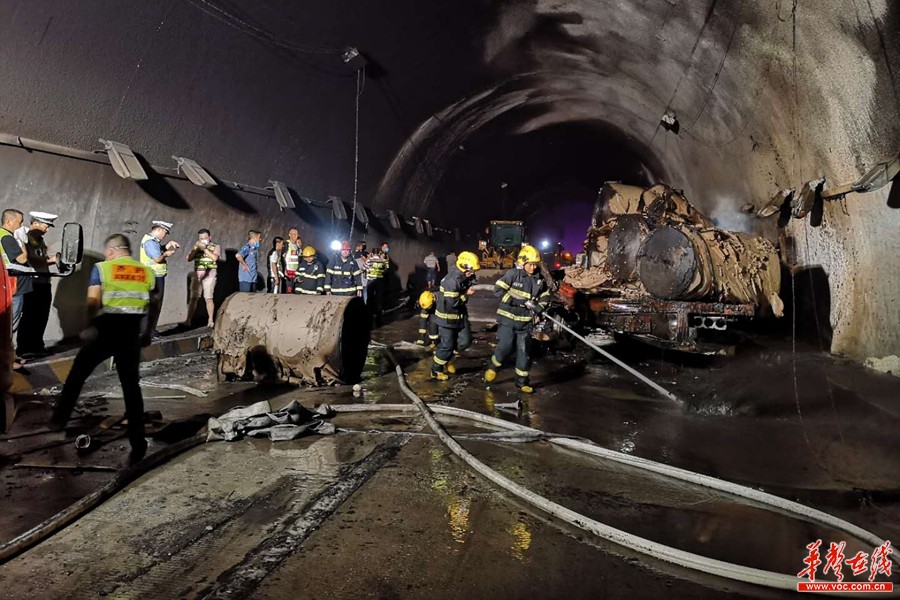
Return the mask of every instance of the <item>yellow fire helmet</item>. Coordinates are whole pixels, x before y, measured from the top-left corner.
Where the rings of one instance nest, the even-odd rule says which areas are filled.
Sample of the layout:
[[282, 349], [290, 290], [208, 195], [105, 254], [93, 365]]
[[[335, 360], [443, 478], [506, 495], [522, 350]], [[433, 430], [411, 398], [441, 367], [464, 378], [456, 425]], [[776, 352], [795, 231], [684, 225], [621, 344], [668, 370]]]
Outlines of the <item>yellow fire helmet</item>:
[[310, 246], [307, 246], [303, 248], [302, 252], [302, 256], [305, 257], [315, 257], [317, 253], [314, 247]]
[[470, 271], [476, 271], [480, 269], [480, 263], [476, 254], [468, 251], [463, 251], [458, 256], [456, 265], [459, 270], [463, 272]]
[[428, 310], [434, 305], [435, 301], [435, 297], [433, 292], [427, 290], [422, 292], [419, 298], [418, 303], [420, 307], [424, 310]]
[[536, 264], [541, 262], [541, 256], [539, 251], [534, 247], [530, 245], [524, 245], [520, 251], [517, 258], [518, 263], [522, 265], [529, 263], [534, 263]]

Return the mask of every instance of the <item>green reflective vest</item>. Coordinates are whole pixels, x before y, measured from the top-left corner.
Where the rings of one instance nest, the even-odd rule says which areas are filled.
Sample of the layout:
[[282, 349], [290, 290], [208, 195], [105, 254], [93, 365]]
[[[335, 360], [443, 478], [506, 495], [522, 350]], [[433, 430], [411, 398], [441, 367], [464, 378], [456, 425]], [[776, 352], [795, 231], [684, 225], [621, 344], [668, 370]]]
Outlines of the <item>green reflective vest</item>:
[[[195, 257], [195, 270], [199, 271], [216, 270], [217, 268], [217, 261], [206, 256], [206, 255], [201, 249]], [[206, 249], [213, 253], [215, 252], [217, 246], [212, 243], [207, 244]]]
[[[3, 248], [2, 244], [0, 244], [0, 255], [2, 255], [2, 263], [4, 267], [9, 267], [11, 263], [10, 259]], [[0, 228], [0, 239], [14, 235], [4, 228]]]
[[284, 259], [285, 263], [285, 269], [291, 271], [295, 271], [299, 270], [300, 260], [302, 249], [300, 244], [297, 244], [287, 239], [285, 247]]
[[368, 280], [374, 280], [383, 278], [388, 267], [388, 263], [386, 259], [376, 254], [372, 254], [366, 262], [367, 276]]
[[[145, 243], [150, 240], [155, 240], [156, 238], [148, 233], [142, 239], [140, 246], [140, 263], [152, 270], [157, 277], [165, 276], [167, 273], [167, 263], [164, 261], [160, 263], [155, 262], [145, 251]], [[160, 243], [160, 248], [163, 252], [165, 250]]]
[[129, 256], [125, 256], [110, 260], [97, 263], [101, 281], [103, 314], [132, 314], [143, 315], [149, 313], [150, 293], [155, 285], [155, 275], [152, 270]]

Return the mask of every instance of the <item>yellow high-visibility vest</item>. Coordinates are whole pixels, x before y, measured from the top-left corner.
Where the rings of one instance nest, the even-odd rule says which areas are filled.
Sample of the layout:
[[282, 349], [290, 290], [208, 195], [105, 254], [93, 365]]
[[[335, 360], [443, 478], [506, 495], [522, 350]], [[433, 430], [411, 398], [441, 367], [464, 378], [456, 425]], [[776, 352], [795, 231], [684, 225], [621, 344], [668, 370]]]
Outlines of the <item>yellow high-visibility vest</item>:
[[150, 268], [128, 256], [124, 256], [115, 259], [101, 262], [97, 264], [101, 280], [103, 312], [107, 314], [133, 314], [141, 315], [149, 313], [150, 293], [155, 285], [155, 274]]

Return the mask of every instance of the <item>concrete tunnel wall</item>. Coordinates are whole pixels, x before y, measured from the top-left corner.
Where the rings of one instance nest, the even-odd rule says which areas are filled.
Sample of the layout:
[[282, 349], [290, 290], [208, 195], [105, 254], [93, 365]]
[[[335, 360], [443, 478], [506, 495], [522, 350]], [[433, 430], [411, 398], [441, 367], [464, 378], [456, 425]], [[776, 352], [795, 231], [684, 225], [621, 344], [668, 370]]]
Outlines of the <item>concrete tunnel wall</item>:
[[[349, 208], [353, 194], [354, 97], [357, 77], [333, 54], [296, 57], [205, 15], [191, 4], [179, 1], [160, 5], [106, 1], [76, 4], [62, 0], [41, 3], [9, 2], [0, 7], [1, 38], [0, 75], [5, 87], [0, 97], [0, 132], [88, 150], [99, 148], [98, 137], [126, 142], [150, 163], [173, 167], [172, 154], [193, 158], [217, 177], [263, 187], [271, 179], [284, 181], [294, 189], [297, 210], [281, 212], [274, 199], [217, 188], [211, 191], [171, 178], [148, 190], [118, 177], [110, 166], [0, 146], [0, 197], [5, 207], [52, 212], [60, 215], [59, 223], [76, 220], [85, 226], [86, 263], [80, 274], [54, 282], [56, 294], [46, 340], [76, 335], [84, 323], [84, 296], [89, 267], [101, 257], [103, 238], [115, 231], [127, 232], [135, 246], [155, 218], [176, 223], [170, 238], [190, 245], [201, 227], [210, 228], [216, 240], [232, 251], [243, 244], [248, 228], [262, 230], [261, 263], [274, 235], [286, 236], [289, 226], [298, 226], [302, 238], [328, 254], [330, 240], [347, 238], [349, 223], [332, 220], [330, 212], [303, 204], [298, 195], [323, 201], [332, 194], [341, 197]], [[392, 103], [372, 84], [360, 97], [360, 201], [372, 208], [371, 191], [390, 155], [385, 149], [403, 140]], [[397, 269], [393, 287], [405, 288], [430, 248], [442, 253], [458, 246], [451, 236], [437, 232], [432, 239], [405, 226], [400, 232], [372, 214], [368, 229], [356, 222], [353, 240], [366, 239], [371, 247], [388, 240]], [[172, 257], [161, 323], [175, 323], [186, 319], [187, 277], [191, 266], [182, 252]], [[236, 288], [236, 265], [231, 257], [216, 291], [219, 300]], [[359, 14], [356, 30], [390, 17], [384, 14]], [[432, 28], [421, 31], [420, 36], [434, 35], [441, 15], [434, 15]], [[340, 14], [340, 7], [322, 2], [322, 12]], [[47, 235], [52, 250], [61, 233], [58, 228]], [[349, 43], [360, 43], [352, 31], [345, 31]]]
[[[440, 223], [481, 229], [465, 219], [476, 197], [440, 195], [441, 176], [464, 141], [498, 117], [513, 116], [509, 151], [514, 153], [516, 136], [561, 122], [606, 121], [620, 133], [596, 148], [598, 164], [623, 145], [642, 149], [649, 174], [685, 190], [690, 199], [724, 226], [786, 238], [799, 267], [821, 267], [829, 286], [822, 294], [833, 332], [831, 350], [857, 359], [900, 352], [900, 268], [892, 259], [900, 248], [897, 190], [888, 189], [824, 204], [821, 218], [791, 221], [785, 229], [739, 212], [744, 203], [763, 206], [776, 191], [824, 174], [831, 186], [851, 180], [900, 148], [900, 5], [882, 0], [763, 1], [681, 0], [603, 3], [587, 0], [475, 3], [433, 2], [426, 11], [410, 0], [387, 3], [329, 2], [292, 3], [240, 2], [244, 21], [288, 39], [315, 45], [357, 45], [372, 58], [361, 103], [360, 198], [378, 208], [420, 212]], [[0, 130], [90, 150], [100, 136], [127, 142], [154, 163], [169, 164], [171, 153], [192, 157], [219, 176], [262, 186], [270, 178], [285, 180], [307, 197], [352, 196], [353, 102], [356, 80], [328, 56], [300, 53], [266, 42], [183, 1], [154, 4], [40, 2], [7, 2], [0, 10], [4, 47], [0, 60]], [[280, 228], [283, 215], [252, 200], [256, 219], [226, 211], [199, 189], [184, 192], [192, 208], [172, 215], [175, 221], [254, 223], [267, 231]], [[667, 109], [675, 112], [682, 127], [678, 135], [661, 130], [658, 120]], [[51, 174], [35, 173], [11, 198], [22, 198]]]

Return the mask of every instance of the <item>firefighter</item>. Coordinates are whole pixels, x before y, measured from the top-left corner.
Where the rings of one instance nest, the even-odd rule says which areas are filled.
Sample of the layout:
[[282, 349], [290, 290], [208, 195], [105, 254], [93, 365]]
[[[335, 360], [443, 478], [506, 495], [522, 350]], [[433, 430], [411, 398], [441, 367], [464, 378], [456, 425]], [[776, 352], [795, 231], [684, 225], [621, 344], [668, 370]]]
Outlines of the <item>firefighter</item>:
[[489, 383], [495, 380], [497, 372], [511, 355], [515, 353], [515, 386], [524, 393], [530, 393], [534, 391], [529, 381], [530, 356], [533, 326], [536, 319], [548, 306], [550, 295], [548, 286], [541, 274], [539, 267], [541, 260], [540, 252], [532, 246], [526, 244], [521, 250], [517, 258], [517, 267], [509, 270], [495, 285], [495, 294], [501, 301], [497, 314], [498, 331], [497, 336], [498, 343], [489, 365], [484, 374], [485, 381]]
[[351, 247], [348, 241], [342, 241], [340, 253], [328, 267], [326, 271], [325, 284], [324, 288], [326, 293], [341, 296], [362, 296], [362, 272], [357, 262], [351, 255]]
[[290, 294], [295, 292], [295, 281], [297, 277], [297, 273], [300, 267], [302, 248], [302, 242], [299, 236], [299, 232], [297, 228], [290, 228], [288, 232], [288, 239], [285, 244], [284, 255], [286, 293]]
[[367, 279], [366, 288], [367, 292], [365, 297], [376, 326], [382, 325], [383, 309], [383, 298], [385, 283], [385, 276], [388, 266], [388, 261], [383, 251], [375, 251], [370, 254], [365, 263], [366, 279]]
[[309, 295], [319, 295], [324, 294], [325, 290], [326, 271], [324, 266], [317, 259], [317, 254], [315, 248], [311, 246], [306, 246], [301, 252], [303, 260], [296, 273], [296, 284], [294, 288], [294, 293]]
[[132, 258], [130, 242], [124, 234], [114, 234], [107, 239], [105, 245], [105, 260], [95, 265], [88, 284], [87, 305], [92, 326], [81, 335], [86, 342], [77, 355], [64, 385], [61, 396], [51, 421], [51, 428], [63, 430], [70, 417], [85, 381], [102, 361], [112, 357], [123, 389], [128, 436], [131, 444], [131, 460], [140, 460], [146, 451], [147, 444], [144, 434], [143, 405], [139, 368], [141, 347], [149, 345], [154, 324], [152, 319], [153, 307], [162, 300], [155, 286], [158, 279], [153, 270]]
[[415, 343], [434, 349], [439, 338], [438, 326], [436, 324], [434, 315], [435, 309], [435, 296], [432, 291], [427, 290], [422, 292], [418, 300], [418, 304], [420, 311], [419, 315], [420, 319], [418, 332], [421, 337]]
[[475, 291], [473, 287], [476, 279], [475, 272], [480, 269], [479, 259], [474, 253], [466, 251], [460, 253], [454, 266], [450, 267], [448, 273], [441, 282], [437, 296], [434, 319], [439, 328], [439, 343], [434, 355], [431, 378], [442, 381], [449, 379], [447, 373], [453, 374], [457, 371], [450, 361], [456, 351], [465, 350], [472, 343], [472, 334], [467, 311], [467, 300]]

